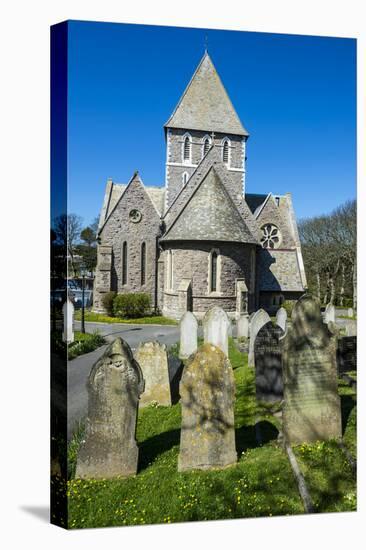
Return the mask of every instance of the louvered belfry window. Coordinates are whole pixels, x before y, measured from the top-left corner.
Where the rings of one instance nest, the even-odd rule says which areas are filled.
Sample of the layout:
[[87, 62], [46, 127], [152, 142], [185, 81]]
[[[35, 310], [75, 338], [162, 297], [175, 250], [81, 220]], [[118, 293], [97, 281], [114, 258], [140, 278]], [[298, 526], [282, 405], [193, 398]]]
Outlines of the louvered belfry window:
[[122, 285], [126, 285], [127, 283], [127, 242], [125, 242], [127, 241], [123, 242], [122, 251]]
[[217, 253], [213, 250], [211, 257], [211, 291], [214, 292], [217, 290]]
[[224, 163], [228, 163], [229, 161], [229, 145], [228, 141], [225, 141], [223, 145], [223, 161]]
[[210, 142], [208, 138], [206, 138], [204, 142], [204, 152], [203, 150], [204, 156], [208, 153], [208, 151], [210, 146]]
[[141, 286], [145, 285], [146, 279], [146, 244], [144, 241], [141, 246]]
[[190, 160], [191, 144], [190, 140], [188, 136], [186, 136], [184, 142], [184, 160]]

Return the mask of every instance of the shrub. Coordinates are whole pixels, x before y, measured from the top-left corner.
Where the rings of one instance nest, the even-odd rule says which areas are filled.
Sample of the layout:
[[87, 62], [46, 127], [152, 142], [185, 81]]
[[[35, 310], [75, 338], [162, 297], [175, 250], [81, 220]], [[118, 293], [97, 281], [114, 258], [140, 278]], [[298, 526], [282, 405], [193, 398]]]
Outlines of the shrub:
[[125, 294], [119, 294], [114, 298], [113, 305], [113, 312], [116, 317], [127, 318], [135, 318], [142, 317], [150, 312], [151, 304], [150, 295], [143, 293], [127, 293]]
[[292, 312], [294, 306], [294, 302], [289, 300], [285, 300], [282, 305], [282, 307], [286, 310], [288, 318], [291, 318]]
[[102, 304], [106, 311], [109, 316], [113, 316], [113, 302], [116, 296], [116, 292], [112, 291], [107, 293], [102, 297]]

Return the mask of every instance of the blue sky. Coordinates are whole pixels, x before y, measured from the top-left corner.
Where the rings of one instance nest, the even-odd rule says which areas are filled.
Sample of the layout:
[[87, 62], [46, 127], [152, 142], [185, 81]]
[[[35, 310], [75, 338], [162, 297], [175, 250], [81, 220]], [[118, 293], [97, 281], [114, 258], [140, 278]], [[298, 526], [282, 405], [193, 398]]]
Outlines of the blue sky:
[[343, 202], [356, 197], [356, 40], [350, 39], [150, 26], [72, 21], [69, 25], [69, 144], [69, 210], [82, 216], [86, 225], [99, 215], [108, 176], [118, 183], [126, 183], [137, 168], [146, 185], [163, 185], [165, 176], [165, 141], [163, 128], [203, 55], [207, 35], [209, 53], [243, 124], [249, 132], [246, 189], [248, 193], [292, 193], [296, 215], [300, 218], [327, 213]]

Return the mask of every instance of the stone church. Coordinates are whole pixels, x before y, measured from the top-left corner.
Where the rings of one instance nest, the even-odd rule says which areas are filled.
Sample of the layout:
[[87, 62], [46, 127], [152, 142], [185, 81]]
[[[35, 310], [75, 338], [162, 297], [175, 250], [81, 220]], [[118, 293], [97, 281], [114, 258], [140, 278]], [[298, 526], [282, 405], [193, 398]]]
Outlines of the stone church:
[[272, 314], [284, 300], [297, 300], [307, 287], [297, 226], [290, 193], [281, 196], [274, 194], [251, 194], [246, 192], [246, 151], [249, 135], [238, 116], [208, 53], [206, 52], [171, 116], [164, 126], [166, 142], [166, 172], [165, 185], [161, 187], [145, 186], [137, 171], [127, 184], [120, 184], [108, 179], [100, 217], [98, 236], [98, 261], [94, 286], [94, 311], [104, 312], [102, 297], [111, 290], [119, 293], [144, 292], [150, 295], [153, 308], [168, 317], [179, 319], [186, 310], [193, 311], [200, 319], [211, 306], [221, 306], [233, 319], [262, 307]]

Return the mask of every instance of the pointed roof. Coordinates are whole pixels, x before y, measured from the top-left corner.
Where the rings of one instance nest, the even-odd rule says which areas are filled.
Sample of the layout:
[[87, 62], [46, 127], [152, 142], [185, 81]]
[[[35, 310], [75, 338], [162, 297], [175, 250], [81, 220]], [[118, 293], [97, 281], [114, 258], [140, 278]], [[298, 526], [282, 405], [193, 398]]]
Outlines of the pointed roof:
[[147, 196], [150, 200], [159, 218], [162, 216], [164, 204], [164, 188], [152, 187], [145, 187], [145, 186], [140, 176], [138, 171], [135, 171], [132, 177], [127, 184], [115, 184], [112, 180], [108, 180], [105, 195], [104, 202], [99, 220], [98, 235], [102, 230], [122, 199], [129, 187], [134, 185], [141, 186]]
[[196, 130], [210, 131], [247, 136], [249, 135], [247, 131], [243, 126], [233, 106], [208, 53], [206, 52], [200, 62], [193, 76], [173, 113], [165, 125], [166, 128], [178, 128]]
[[253, 237], [237, 208], [223, 184], [215, 168], [212, 166], [183, 208], [162, 239], [162, 241], [173, 240], [189, 240], [238, 242], [249, 243], [253, 242]]

